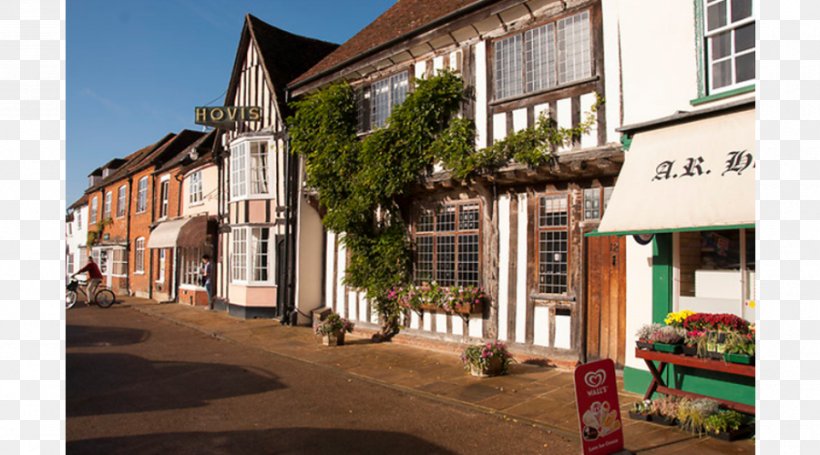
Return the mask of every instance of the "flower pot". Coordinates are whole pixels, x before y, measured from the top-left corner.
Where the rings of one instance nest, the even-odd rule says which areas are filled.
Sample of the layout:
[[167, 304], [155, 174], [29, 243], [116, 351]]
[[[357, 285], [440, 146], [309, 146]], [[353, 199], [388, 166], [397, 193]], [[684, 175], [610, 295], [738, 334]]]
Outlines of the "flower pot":
[[754, 357], [744, 354], [728, 353], [724, 353], [724, 358], [726, 362], [748, 365], [754, 364]]
[[653, 350], [653, 344], [654, 343], [643, 340], [638, 340], [637, 342], [636, 340], [636, 345], [639, 349], [648, 350]]
[[682, 351], [684, 355], [693, 357], [697, 356], [697, 346], [689, 346], [685, 345], [682, 347]]
[[651, 417], [651, 422], [661, 425], [666, 426], [675, 426], [677, 423], [677, 419], [668, 417], [656, 414], [652, 414]]
[[750, 437], [755, 434], [755, 429], [754, 425], [747, 425], [735, 430], [727, 431], [723, 431], [718, 433], [708, 432], [709, 436], [718, 439], [729, 442], [742, 439], [746, 439]]
[[323, 335], [322, 340], [322, 344], [326, 346], [340, 346], [344, 345], [344, 340], [345, 336], [344, 332], [336, 334], [329, 334]]
[[493, 357], [488, 361], [487, 366], [483, 368], [478, 365], [470, 364], [470, 372], [472, 376], [481, 377], [485, 377], [496, 376], [502, 374], [503, 370], [503, 359], [499, 357]]
[[645, 414], [632, 411], [631, 412], [630, 410], [628, 414], [631, 419], [635, 420], [646, 421], [650, 421], [652, 416], [650, 415], [652, 414]]
[[681, 344], [670, 344], [655, 342], [654, 347], [655, 350], [661, 352], [677, 354], [681, 351]]

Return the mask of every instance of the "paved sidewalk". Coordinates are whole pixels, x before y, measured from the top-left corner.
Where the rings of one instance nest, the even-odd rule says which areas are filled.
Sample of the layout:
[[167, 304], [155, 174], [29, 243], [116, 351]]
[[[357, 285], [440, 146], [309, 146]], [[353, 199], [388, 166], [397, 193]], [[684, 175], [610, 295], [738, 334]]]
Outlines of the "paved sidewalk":
[[[191, 328], [218, 338], [316, 365], [343, 370], [361, 379], [431, 399], [480, 410], [513, 421], [541, 427], [575, 440], [579, 439], [572, 375], [569, 371], [526, 364], [513, 364], [509, 375], [491, 378], [474, 378], [464, 372], [457, 355], [390, 343], [375, 344], [366, 339], [348, 335], [346, 345], [342, 347], [325, 347], [320, 344], [310, 328], [282, 326], [274, 320], [241, 320], [205, 309], [176, 304], [158, 304], [146, 299], [126, 298], [124, 304], [135, 310]], [[677, 429], [628, 419], [626, 413], [631, 404], [641, 397], [624, 391], [620, 395], [627, 449], [652, 455], [694, 452], [700, 454], [754, 454], [754, 441], [727, 443], [707, 437], [698, 438]]]

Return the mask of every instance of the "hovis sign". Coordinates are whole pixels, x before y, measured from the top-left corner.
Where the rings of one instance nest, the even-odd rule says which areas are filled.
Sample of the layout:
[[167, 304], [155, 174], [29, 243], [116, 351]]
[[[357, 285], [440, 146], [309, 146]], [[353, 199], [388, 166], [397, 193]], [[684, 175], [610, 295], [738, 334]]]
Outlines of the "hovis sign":
[[238, 122], [247, 121], [260, 121], [262, 118], [262, 109], [259, 107], [249, 107], [220, 106], [216, 107], [195, 107], [195, 123], [201, 125], [210, 126], [222, 129], [235, 129]]

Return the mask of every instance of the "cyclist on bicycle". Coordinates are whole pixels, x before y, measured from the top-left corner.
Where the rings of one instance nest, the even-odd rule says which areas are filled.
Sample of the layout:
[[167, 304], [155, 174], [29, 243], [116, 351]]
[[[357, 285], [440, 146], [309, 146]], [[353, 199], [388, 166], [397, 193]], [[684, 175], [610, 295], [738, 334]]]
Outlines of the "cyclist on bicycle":
[[[87, 272], [89, 279], [87, 285], [89, 300], [93, 298], [96, 294], [97, 289], [103, 278], [103, 276], [98, 266], [94, 261], [92, 256], [88, 256], [88, 263], [82, 268], [71, 276], [72, 278], [79, 274]], [[90, 304], [86, 301], [86, 305]]]

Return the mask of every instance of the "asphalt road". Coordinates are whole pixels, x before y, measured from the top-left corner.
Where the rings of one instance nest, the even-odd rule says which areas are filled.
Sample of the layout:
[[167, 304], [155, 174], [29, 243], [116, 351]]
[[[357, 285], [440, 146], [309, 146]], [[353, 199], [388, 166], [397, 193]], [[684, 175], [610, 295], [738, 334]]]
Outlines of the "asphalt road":
[[415, 454], [440, 453], [486, 454], [579, 453], [576, 444], [547, 431], [466, 408], [462, 408], [357, 379], [341, 371], [284, 358], [268, 352], [212, 338], [201, 333], [137, 312], [124, 305], [106, 309], [82, 307], [67, 311], [67, 448], [68, 454], [258, 454], [281, 453], [307, 454], [342, 453]]

